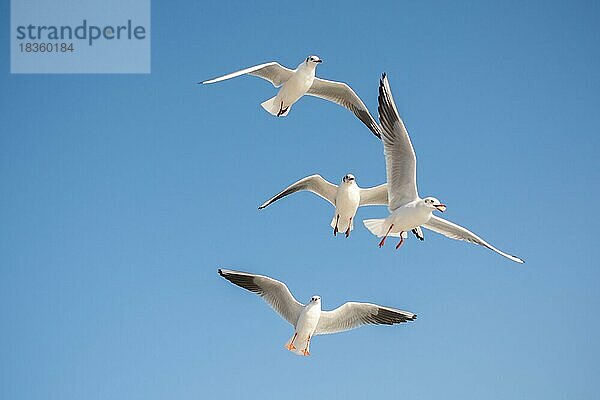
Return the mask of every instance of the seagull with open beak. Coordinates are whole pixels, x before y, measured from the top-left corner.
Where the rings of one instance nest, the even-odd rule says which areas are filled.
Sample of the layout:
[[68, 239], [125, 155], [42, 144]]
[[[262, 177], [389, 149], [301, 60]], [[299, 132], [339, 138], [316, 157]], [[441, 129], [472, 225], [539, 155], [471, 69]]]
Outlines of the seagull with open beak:
[[407, 232], [421, 226], [453, 239], [462, 240], [483, 246], [513, 261], [520, 263], [524, 262], [521, 258], [501, 251], [464, 227], [434, 215], [434, 211], [445, 212], [447, 207], [434, 197], [420, 198], [417, 191], [416, 174], [416, 156], [406, 128], [399, 114], [393, 99], [387, 76], [384, 74], [380, 82], [378, 101], [379, 105], [378, 109], [382, 130], [382, 139], [386, 164], [389, 216], [384, 219], [372, 219], [363, 221], [364, 225], [375, 235], [382, 238], [378, 246], [383, 247], [387, 236], [396, 236], [401, 238], [395, 249], [400, 247], [407, 236]]

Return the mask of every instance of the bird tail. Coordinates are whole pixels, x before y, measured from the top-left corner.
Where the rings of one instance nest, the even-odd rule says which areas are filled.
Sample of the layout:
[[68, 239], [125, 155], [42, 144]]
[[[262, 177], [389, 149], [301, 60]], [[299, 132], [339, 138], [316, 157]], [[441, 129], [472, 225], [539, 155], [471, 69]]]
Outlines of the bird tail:
[[[377, 237], [382, 237], [386, 234], [390, 227], [385, 223], [386, 219], [368, 219], [363, 221], [363, 223], [367, 229]], [[389, 232], [388, 236], [396, 237], [400, 237], [400, 232]], [[407, 237], [404, 234], [403, 237]]]
[[268, 112], [273, 115], [278, 116], [286, 116], [289, 112], [291, 108], [291, 105], [287, 107], [283, 113], [280, 113], [282, 105], [278, 102], [276, 102], [277, 96], [274, 96], [274, 97], [267, 100], [262, 103], [261, 104], [262, 107]]
[[383, 237], [385, 234], [383, 227], [385, 220], [386, 219], [366, 219], [368, 220], [363, 220], [363, 223], [368, 230], [373, 234], [378, 237]]
[[309, 344], [307, 338], [302, 340], [295, 334], [285, 343], [284, 347], [296, 355], [309, 355], [308, 353], [304, 354], [304, 349], [308, 349]]

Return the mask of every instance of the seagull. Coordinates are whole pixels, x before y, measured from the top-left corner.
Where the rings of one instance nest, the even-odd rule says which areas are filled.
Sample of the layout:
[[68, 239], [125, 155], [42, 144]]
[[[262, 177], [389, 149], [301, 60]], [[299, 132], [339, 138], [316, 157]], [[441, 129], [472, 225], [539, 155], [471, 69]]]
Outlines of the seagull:
[[275, 116], [287, 116], [293, 104], [306, 94], [331, 101], [350, 110], [371, 130], [374, 135], [380, 138], [380, 127], [371, 115], [363, 102], [357, 95], [346, 83], [326, 80], [315, 77], [316, 66], [323, 61], [318, 56], [312, 55], [301, 62], [294, 71], [275, 62], [269, 62], [251, 67], [219, 77], [201, 82], [203, 84], [207, 84], [219, 82], [246, 74], [260, 77], [270, 82], [277, 88], [281, 87], [277, 95], [260, 104], [266, 111]]
[[[344, 232], [347, 238], [353, 228], [353, 220], [359, 206], [374, 205], [388, 205], [388, 194], [387, 185], [385, 184], [370, 188], [360, 188], [356, 183], [355, 175], [347, 174], [343, 177], [339, 186], [328, 181], [318, 174], [315, 174], [304, 178], [294, 183], [273, 197], [262, 204], [258, 209], [263, 209], [279, 199], [299, 191], [309, 191], [316, 194], [331, 203], [335, 208], [335, 212], [331, 224], [334, 236], [339, 232]], [[423, 236], [421, 230], [417, 227], [413, 233], [423, 241]]]
[[[304, 178], [294, 183], [273, 197], [262, 204], [258, 209], [263, 209], [279, 199], [299, 191], [309, 191], [318, 195], [336, 207], [334, 215], [330, 225], [333, 229], [334, 237], [339, 232], [344, 232], [347, 238], [353, 228], [353, 220], [359, 206], [371, 205], [388, 205], [388, 195], [387, 184], [383, 184], [372, 188], [360, 188], [356, 183], [355, 177], [351, 174], [347, 174], [343, 177], [340, 185], [338, 186], [328, 181], [318, 174], [315, 174]], [[425, 239], [420, 226], [411, 230], [417, 238], [422, 241]]]
[[347, 302], [333, 311], [321, 311], [321, 298], [313, 295], [305, 306], [296, 300], [284, 283], [266, 276], [225, 269], [218, 269], [218, 273], [227, 280], [262, 297], [277, 313], [294, 327], [294, 335], [285, 343], [285, 348], [298, 355], [310, 356], [309, 348], [311, 339], [314, 335], [331, 334], [345, 331], [357, 328], [363, 325], [371, 324], [376, 325], [380, 324], [391, 325], [415, 320], [417, 315], [410, 312], [369, 303]]
[[434, 197], [419, 198], [416, 182], [416, 156], [410, 138], [403, 122], [399, 115], [394, 101], [386, 74], [383, 74], [379, 87], [378, 106], [380, 123], [381, 123], [387, 174], [389, 206], [390, 215], [384, 219], [371, 219], [363, 221], [364, 225], [375, 235], [382, 238], [378, 246], [383, 247], [387, 236], [395, 236], [401, 238], [395, 249], [402, 245], [407, 231], [421, 226], [456, 240], [462, 240], [483, 246], [513, 261], [520, 263], [525, 262], [520, 258], [501, 251], [467, 229], [433, 214], [434, 211], [445, 212], [447, 207]]

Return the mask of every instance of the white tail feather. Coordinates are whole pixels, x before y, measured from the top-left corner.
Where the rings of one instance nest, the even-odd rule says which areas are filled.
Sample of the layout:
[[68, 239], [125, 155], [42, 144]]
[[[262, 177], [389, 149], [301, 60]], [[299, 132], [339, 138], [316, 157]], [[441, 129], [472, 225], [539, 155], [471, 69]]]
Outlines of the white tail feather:
[[[363, 221], [363, 223], [368, 230], [372, 233], [378, 237], [382, 237], [388, 232], [389, 226], [385, 223], [386, 219], [368, 219]], [[396, 237], [400, 237], [400, 232], [390, 232], [387, 236]], [[404, 235], [402, 236], [406, 238], [408, 236]]]
[[383, 237], [385, 234], [383, 227], [385, 220], [386, 219], [366, 219], [368, 220], [363, 220], [363, 223], [368, 230], [373, 234], [378, 237]]
[[275, 107], [274, 103], [276, 96], [263, 102], [261, 105], [266, 111], [273, 115], [277, 115], [279, 108]]

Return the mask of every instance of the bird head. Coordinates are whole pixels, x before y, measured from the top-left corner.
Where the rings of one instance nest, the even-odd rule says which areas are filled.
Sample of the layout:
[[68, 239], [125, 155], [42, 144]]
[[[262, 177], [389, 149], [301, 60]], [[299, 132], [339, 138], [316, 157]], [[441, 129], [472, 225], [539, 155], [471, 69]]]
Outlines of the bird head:
[[355, 182], [355, 178], [354, 175], [350, 174], [347, 174], [343, 177], [342, 182], [344, 183], [351, 184]]
[[318, 56], [314, 55], [311, 55], [307, 57], [305, 61], [307, 65], [312, 65], [316, 66], [316, 64], [321, 63], [322, 63], [322, 61]]
[[315, 295], [311, 297], [309, 304], [319, 304], [320, 302], [320, 296], [317, 296]]
[[426, 197], [426, 198], [422, 200], [426, 207], [443, 212], [445, 212], [447, 208], [446, 205], [442, 204], [437, 198], [433, 197]]

